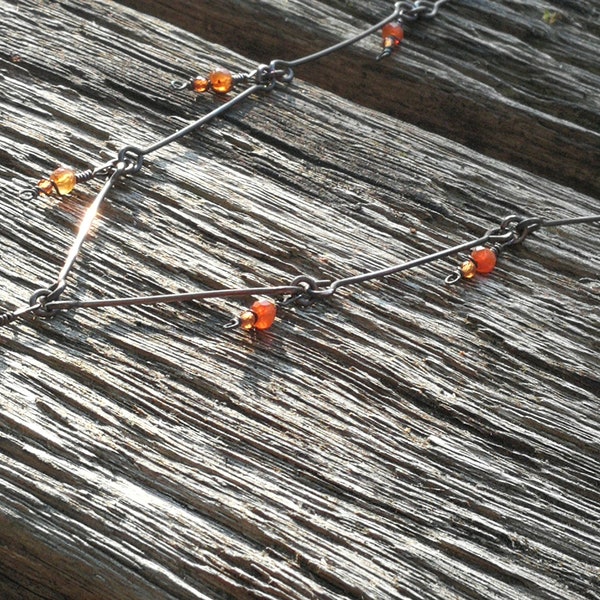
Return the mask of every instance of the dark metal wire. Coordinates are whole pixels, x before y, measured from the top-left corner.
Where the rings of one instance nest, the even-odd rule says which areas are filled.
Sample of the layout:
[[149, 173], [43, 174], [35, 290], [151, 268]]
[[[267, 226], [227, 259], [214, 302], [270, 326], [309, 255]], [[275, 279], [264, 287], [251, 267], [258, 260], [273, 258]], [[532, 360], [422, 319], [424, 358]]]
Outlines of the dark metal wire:
[[245, 288], [233, 288], [195, 292], [146, 296], [137, 296], [95, 300], [63, 301], [52, 301], [45, 306], [49, 311], [66, 310], [82, 308], [121, 307], [121, 306], [150, 305], [187, 302], [208, 299], [235, 297], [247, 297], [256, 295], [269, 296], [273, 297], [303, 293], [306, 288], [298, 285]]
[[118, 167], [106, 181], [92, 203], [88, 208], [81, 223], [76, 237], [69, 251], [62, 268], [57, 278], [58, 284], [64, 284], [80, 252], [82, 246], [88, 235], [101, 204], [105, 199], [109, 191], [113, 186], [116, 180], [126, 168], [125, 163], [120, 167]]
[[253, 94], [260, 90], [264, 90], [264, 85], [259, 84], [255, 84], [241, 92], [231, 99], [217, 108], [193, 122], [170, 135], [144, 148], [139, 148], [132, 146], [128, 146], [122, 149], [119, 154], [119, 158], [124, 158], [128, 152], [131, 156], [143, 157], [156, 151], [186, 136], [223, 114], [228, 112], [235, 106]]
[[386, 24], [395, 20], [403, 20], [412, 21], [420, 17], [429, 18], [434, 17], [437, 13], [440, 6], [450, 0], [425, 1], [421, 0], [414, 2], [396, 2], [394, 6], [394, 11], [387, 17], [365, 30], [350, 38], [324, 49], [296, 59], [287, 61], [278, 59], [271, 62], [271, 66], [288, 69], [292, 69], [301, 65], [318, 60], [354, 44], [382, 28]]
[[0, 326], [6, 326], [15, 321], [25, 316], [30, 313], [34, 313], [41, 308], [41, 304], [35, 304], [37, 305], [27, 306], [13, 311], [0, 314]]
[[591, 215], [587, 216], [570, 218], [551, 220], [542, 220], [541, 224], [544, 228], [561, 226], [577, 224], [600, 222], [600, 215]]
[[[333, 280], [318, 280], [306, 275], [297, 276], [289, 285], [281, 286], [225, 289], [150, 296], [137, 296], [92, 300], [50, 301], [44, 304], [44, 310], [51, 313], [61, 310], [84, 308], [121, 307], [137, 305], [150, 305], [185, 302], [219, 298], [259, 296], [289, 297], [279, 303], [283, 305], [292, 304], [305, 304], [330, 297], [340, 288], [382, 278], [434, 262], [484, 244], [494, 244], [500, 247], [505, 247], [522, 243], [529, 233], [542, 228], [587, 223], [600, 222], [600, 214], [587, 216], [554, 220], [546, 220], [539, 218], [520, 218], [511, 215], [504, 219], [498, 227], [491, 228], [482, 236], [462, 243], [409, 261], [364, 273], [359, 275]], [[454, 274], [446, 279], [448, 283], [454, 283]]]
[[[375, 279], [380, 279], [403, 271], [421, 266], [485, 243], [489, 241], [491, 237], [491, 233], [486, 233], [485, 235], [477, 239], [466, 242], [453, 247], [449, 248], [397, 265], [392, 266], [355, 276], [339, 279], [333, 282], [328, 288], [319, 290], [315, 293], [320, 296], [328, 296], [333, 294], [338, 288], [355, 284], [360, 284]], [[508, 237], [513, 234], [507, 234]]]

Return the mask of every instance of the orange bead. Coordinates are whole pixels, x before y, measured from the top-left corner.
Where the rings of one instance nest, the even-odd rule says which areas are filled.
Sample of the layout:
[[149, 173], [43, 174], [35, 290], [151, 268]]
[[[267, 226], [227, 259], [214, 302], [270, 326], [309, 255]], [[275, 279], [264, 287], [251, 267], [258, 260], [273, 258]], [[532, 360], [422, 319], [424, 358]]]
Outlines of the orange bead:
[[468, 279], [473, 278], [476, 272], [477, 268], [476, 264], [470, 259], [463, 262], [460, 267], [460, 272], [463, 278]]
[[270, 328], [275, 320], [277, 307], [274, 302], [270, 300], [258, 300], [252, 304], [249, 312], [253, 313], [255, 315], [256, 319], [253, 325], [254, 329], [263, 330]]
[[64, 168], [58, 168], [50, 175], [50, 179], [54, 184], [55, 187], [60, 195], [69, 194], [74, 188], [77, 182], [76, 174], [72, 169]]
[[198, 77], [192, 80], [191, 84], [192, 90], [198, 93], [203, 93], [207, 91], [210, 87], [210, 82], [206, 79]]
[[491, 248], [483, 246], [477, 246], [471, 253], [471, 260], [475, 263], [477, 272], [483, 274], [491, 273], [495, 267], [497, 259], [497, 253]]
[[389, 39], [391, 38], [394, 46], [399, 46], [404, 37], [404, 32], [402, 27], [400, 23], [396, 22], [392, 22], [385, 24], [382, 30], [382, 36], [384, 40], [384, 46], [387, 47], [390, 45]]
[[65, 195], [70, 193], [74, 188], [77, 182], [76, 174], [72, 169], [61, 167], [53, 172], [47, 180], [41, 180], [38, 184], [38, 189], [43, 193], [49, 195], [56, 192], [60, 195]]
[[233, 77], [227, 69], [221, 68], [217, 68], [210, 73], [209, 78], [211, 87], [216, 93], [225, 94], [232, 90], [234, 84]]

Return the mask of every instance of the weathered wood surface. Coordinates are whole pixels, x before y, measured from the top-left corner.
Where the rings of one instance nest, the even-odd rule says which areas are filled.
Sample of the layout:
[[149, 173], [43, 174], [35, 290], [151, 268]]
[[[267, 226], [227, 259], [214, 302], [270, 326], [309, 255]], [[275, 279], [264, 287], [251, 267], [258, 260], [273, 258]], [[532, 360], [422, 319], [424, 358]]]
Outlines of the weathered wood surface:
[[[493, 277], [449, 289], [441, 282], [455, 261], [449, 260], [383, 282], [350, 289], [324, 304], [285, 313], [270, 332], [253, 337], [221, 329], [241, 303], [217, 301], [180, 306], [75, 312], [0, 329], [0, 589], [5, 599], [388, 598], [598, 598], [600, 582], [599, 518], [599, 228], [572, 227], [541, 233], [503, 259]], [[556, 217], [598, 212], [598, 199], [477, 153], [446, 138], [345, 100], [299, 79], [292, 87], [256, 98], [225, 119], [150, 158], [142, 173], [119, 184], [103, 211], [65, 296], [77, 298], [287, 282], [299, 273], [335, 277], [387, 265], [462, 241], [511, 213]], [[170, 93], [166, 85], [174, 76], [208, 69], [215, 61], [242, 70], [254, 62], [160, 21], [107, 2], [1, 2], [0, 44], [2, 308], [15, 308], [57, 274], [78, 222], [98, 186], [90, 183], [66, 199], [20, 203], [16, 192], [62, 162], [83, 168], [109, 158], [124, 144], [151, 142], [214, 107], [217, 99]], [[499, 2], [450, 5], [436, 22], [416, 30], [400, 61], [416, 65], [450, 26], [457, 45], [436, 46], [446, 62], [469, 68], [461, 52], [469, 39], [494, 53], [494, 32], [511, 30], [512, 20], [485, 24], [490, 14], [505, 15]], [[598, 48], [597, 29], [580, 17], [593, 3], [561, 6], [565, 18], [550, 31], [524, 7], [520, 19], [549, 33], [520, 43], [521, 78], [498, 75], [507, 98], [521, 89], [529, 56], [546, 53], [569, 71], [571, 50], [555, 43], [574, 23], [585, 24], [589, 48]], [[403, 86], [445, 87], [447, 73], [429, 67], [413, 71]], [[489, 86], [481, 111], [491, 111], [499, 97]], [[578, 188], [594, 190], [596, 173], [589, 169]], [[578, 64], [590, 83], [598, 75]], [[326, 36], [313, 30], [315, 47]], [[298, 35], [318, 20], [315, 12]], [[581, 164], [594, 157], [589, 145]], [[461, 103], [451, 118], [461, 122]], [[575, 119], [561, 125], [576, 131]]]
[[[407, 37], [400, 57], [395, 60], [373, 63], [373, 38], [344, 52], [297, 71], [301, 77], [344, 97], [438, 133], [484, 153], [596, 196], [600, 193], [600, 62], [599, 9], [597, 1], [563, 1], [493, 2], [477, 0], [457, 0], [441, 7], [441, 18], [425, 23], [407, 24]], [[389, 1], [331, 0], [324, 2], [300, 0], [264, 0], [260, 2], [177, 0], [162, 1], [122, 0], [125, 4], [151, 12], [202, 37], [234, 49], [260, 62], [309, 54], [322, 43], [350, 37], [375, 19], [391, 12]]]

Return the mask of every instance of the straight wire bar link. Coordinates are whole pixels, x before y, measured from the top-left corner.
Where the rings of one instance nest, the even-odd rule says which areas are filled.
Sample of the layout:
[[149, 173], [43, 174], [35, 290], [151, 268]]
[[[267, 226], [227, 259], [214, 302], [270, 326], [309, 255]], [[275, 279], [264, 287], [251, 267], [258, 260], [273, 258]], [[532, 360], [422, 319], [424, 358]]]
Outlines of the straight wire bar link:
[[[283, 305], [312, 302], [331, 296], [340, 288], [382, 278], [434, 262], [458, 253], [487, 244], [493, 244], [497, 252], [508, 247], [521, 243], [532, 232], [542, 228], [588, 223], [600, 222], [600, 214], [587, 216], [553, 220], [534, 218], [519, 219], [512, 214], [503, 220], [500, 226], [490, 229], [481, 237], [405, 262], [351, 277], [334, 280], [317, 280], [308, 276], [298, 276], [288, 285], [280, 286], [214, 290], [150, 296], [139, 296], [94, 300], [54, 301], [49, 302], [43, 307], [50, 313], [61, 310], [85, 308], [120, 307], [139, 305], [150, 305], [185, 302], [219, 298], [260, 296], [289, 297], [279, 303]], [[450, 276], [445, 280], [449, 283], [456, 283]]]

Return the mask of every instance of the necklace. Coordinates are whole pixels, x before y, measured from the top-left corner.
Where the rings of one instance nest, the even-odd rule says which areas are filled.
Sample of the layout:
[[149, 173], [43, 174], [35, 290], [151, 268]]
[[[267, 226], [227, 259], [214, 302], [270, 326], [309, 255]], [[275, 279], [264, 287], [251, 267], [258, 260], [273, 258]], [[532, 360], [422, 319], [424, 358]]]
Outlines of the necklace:
[[392, 13], [384, 19], [353, 37], [322, 50], [294, 60], [273, 60], [268, 64], [262, 64], [250, 72], [234, 74], [218, 67], [205, 77], [195, 77], [185, 81], [172, 81], [171, 88], [176, 91], [189, 90], [199, 93], [211, 92], [220, 95], [227, 95], [238, 86], [244, 89], [209, 113], [177, 131], [145, 147], [130, 145], [123, 147], [115, 158], [97, 167], [80, 172], [64, 167], [58, 169], [32, 189], [23, 191], [20, 196], [22, 200], [31, 200], [40, 195], [65, 195], [71, 193], [76, 185], [95, 179], [104, 180], [103, 186], [88, 208], [61, 269], [53, 284], [33, 292], [28, 305], [0, 315], [0, 325], [6, 325], [29, 314], [41, 317], [53, 316], [60, 311], [111, 306], [147, 305], [226, 297], [263, 296], [224, 327], [240, 326], [244, 330], [267, 329], [273, 324], [279, 306], [303, 306], [330, 297], [340, 288], [382, 278], [439, 260], [461, 252], [471, 251], [469, 257], [445, 279], [447, 284], [454, 284], [463, 279], [471, 279], [477, 274], [489, 274], [495, 267], [497, 258], [505, 249], [522, 243], [531, 233], [545, 228], [599, 222], [600, 215], [560, 219], [524, 218], [510, 215], [480, 236], [455, 246], [445, 248], [410, 261], [373, 270], [359, 275], [332, 280], [315, 278], [309, 275], [296, 276], [289, 284], [272, 287], [232, 288], [150, 296], [133, 296], [105, 299], [59, 300], [67, 286], [68, 278], [91, 228], [100, 207], [118, 180], [126, 175], [134, 175], [142, 169], [145, 157], [195, 131], [260, 92], [269, 92], [293, 81], [294, 69], [339, 51], [381, 29], [382, 48], [376, 59], [385, 59], [399, 48], [404, 37], [403, 23], [410, 21], [433, 18], [448, 0], [427, 1], [419, 0], [415, 2], [397, 2]]

